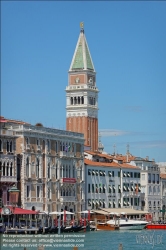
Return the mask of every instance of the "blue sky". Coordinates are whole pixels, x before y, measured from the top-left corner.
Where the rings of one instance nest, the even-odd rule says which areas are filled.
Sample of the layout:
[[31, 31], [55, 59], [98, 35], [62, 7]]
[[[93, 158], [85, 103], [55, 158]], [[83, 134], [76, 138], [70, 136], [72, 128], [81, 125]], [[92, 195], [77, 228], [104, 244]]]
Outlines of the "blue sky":
[[66, 119], [66, 97], [65, 88], [68, 84], [68, 72], [80, 30], [79, 23], [83, 21], [87, 40], [95, 68], [97, 72], [97, 86], [100, 90], [99, 97], [99, 129], [101, 133], [101, 140], [105, 147], [105, 151], [113, 154], [113, 145], [116, 144], [116, 152], [124, 154], [126, 150], [126, 145], [130, 144], [130, 152], [137, 156], [153, 158], [157, 161], [166, 161], [166, 34], [165, 30], [166, 18], [166, 2], [132, 1], [125, 2], [107, 1], [87, 2], [89, 1], [69, 2], [65, 1], [7, 2], [2, 1], [1, 6], [1, 110], [1, 115], [10, 118], [24, 120], [33, 124], [41, 121], [44, 126], [65, 129]]

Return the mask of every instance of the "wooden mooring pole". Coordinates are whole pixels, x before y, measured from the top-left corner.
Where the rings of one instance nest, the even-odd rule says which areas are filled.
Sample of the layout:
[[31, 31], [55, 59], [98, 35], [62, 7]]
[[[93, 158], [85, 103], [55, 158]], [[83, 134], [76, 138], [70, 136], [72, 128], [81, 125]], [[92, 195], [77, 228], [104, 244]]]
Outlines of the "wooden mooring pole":
[[74, 250], [78, 250], [78, 247], [76, 246], [72, 249]]

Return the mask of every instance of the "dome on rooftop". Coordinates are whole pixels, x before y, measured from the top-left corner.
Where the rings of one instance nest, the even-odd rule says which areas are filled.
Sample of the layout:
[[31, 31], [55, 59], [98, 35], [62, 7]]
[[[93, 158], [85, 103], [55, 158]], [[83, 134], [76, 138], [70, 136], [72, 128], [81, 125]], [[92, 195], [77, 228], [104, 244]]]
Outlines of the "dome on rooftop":
[[43, 124], [41, 123], [36, 123], [35, 126], [42, 127], [43, 127]]

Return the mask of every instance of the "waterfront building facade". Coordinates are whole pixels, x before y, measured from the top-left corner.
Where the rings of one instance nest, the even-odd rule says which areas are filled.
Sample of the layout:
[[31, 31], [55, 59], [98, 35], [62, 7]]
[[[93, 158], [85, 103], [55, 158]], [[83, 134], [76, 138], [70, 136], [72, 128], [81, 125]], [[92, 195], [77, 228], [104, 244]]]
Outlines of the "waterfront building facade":
[[44, 211], [48, 212], [66, 210], [78, 213], [84, 206], [84, 193], [83, 188], [84, 172], [83, 151], [84, 139], [83, 134], [49, 128], [44, 127], [39, 123], [34, 126], [25, 124], [24, 125], [14, 124], [10, 124], [10, 130], [14, 132], [18, 138], [16, 140], [17, 165], [18, 177], [18, 187], [21, 192], [21, 205], [23, 208]]
[[140, 177], [140, 170], [137, 166], [132, 166], [120, 160], [114, 160], [113, 156], [109, 155], [86, 151], [84, 163], [85, 163], [85, 184], [86, 182], [85, 191], [85, 203], [87, 209], [91, 209], [118, 208], [131, 208], [141, 210], [140, 197], [141, 192]]
[[153, 159], [151, 162], [147, 156], [144, 160], [144, 158], [138, 157], [134, 157], [136, 158], [129, 163], [132, 165], [134, 165], [140, 168], [141, 172], [141, 192], [143, 196], [142, 197], [142, 206], [145, 210], [150, 212], [153, 216], [153, 220], [158, 220], [161, 216], [161, 212], [160, 212], [162, 205], [161, 191], [160, 174], [160, 169]]
[[166, 210], [166, 173], [162, 173], [160, 174], [161, 190], [161, 202], [162, 202], [161, 207], [162, 213], [161, 211], [161, 216], [164, 220], [166, 216], [166, 211], [163, 210]]
[[9, 194], [8, 190], [14, 185], [18, 186], [17, 185], [17, 170], [16, 165], [17, 167], [16, 154], [16, 137], [14, 132], [9, 130], [5, 127], [6, 121], [4, 117], [0, 117], [0, 207], [5, 206], [10, 204], [9, 198]]
[[83, 26], [82, 24], [81, 27], [80, 34], [78, 40], [72, 60], [68, 74], [68, 85], [66, 88], [66, 129], [69, 131], [79, 132], [84, 134], [85, 142], [86, 146], [90, 146], [92, 151], [98, 150], [98, 93], [98, 89], [96, 85], [96, 73], [86, 39]]

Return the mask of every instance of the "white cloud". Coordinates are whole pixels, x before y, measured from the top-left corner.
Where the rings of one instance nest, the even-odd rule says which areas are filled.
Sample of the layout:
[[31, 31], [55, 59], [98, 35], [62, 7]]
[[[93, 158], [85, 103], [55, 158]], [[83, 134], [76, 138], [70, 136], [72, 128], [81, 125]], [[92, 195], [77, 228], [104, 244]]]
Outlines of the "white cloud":
[[135, 147], [148, 148], [165, 148], [166, 146], [166, 141], [164, 140], [158, 140], [154, 141], [139, 141], [131, 143], [129, 144], [136, 145]]
[[102, 129], [100, 130], [99, 131], [100, 136], [105, 137], [122, 136], [123, 135], [130, 134], [130, 132], [121, 130], [113, 129]]

